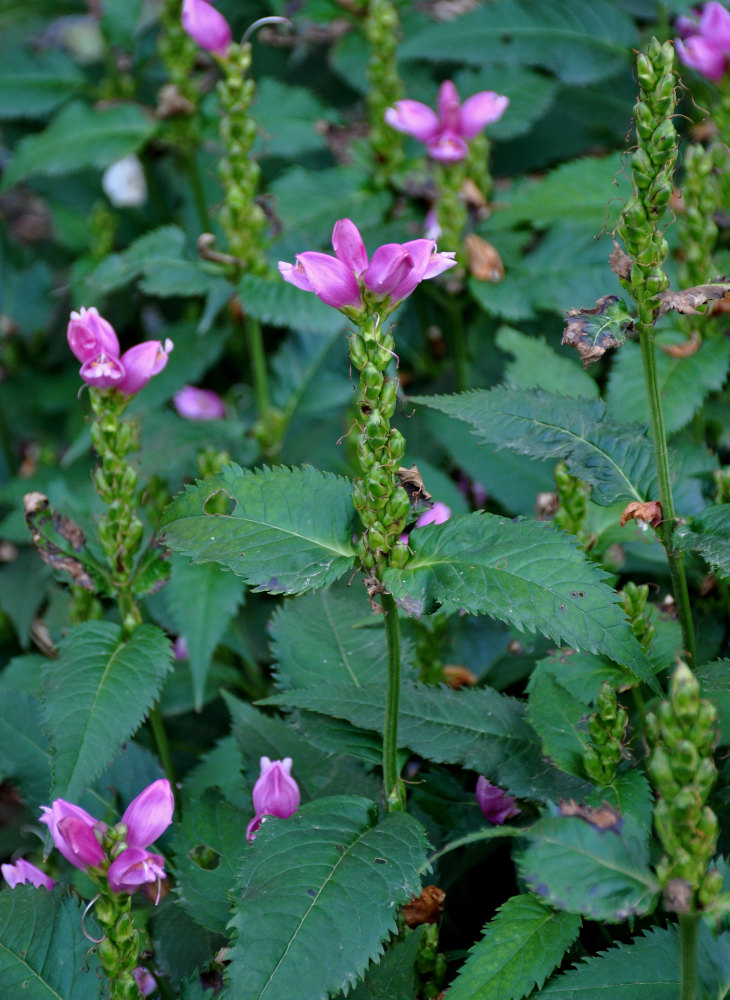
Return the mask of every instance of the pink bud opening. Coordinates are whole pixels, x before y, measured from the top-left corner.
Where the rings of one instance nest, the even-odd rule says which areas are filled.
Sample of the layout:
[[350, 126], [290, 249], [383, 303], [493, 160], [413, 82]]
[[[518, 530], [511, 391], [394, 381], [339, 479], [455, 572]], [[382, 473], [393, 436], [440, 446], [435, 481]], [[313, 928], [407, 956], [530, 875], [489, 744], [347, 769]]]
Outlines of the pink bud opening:
[[203, 48], [221, 57], [225, 57], [231, 44], [232, 36], [230, 27], [224, 16], [206, 0], [183, 0], [182, 11], [182, 25], [184, 30]]
[[72, 351], [79, 361], [83, 363], [91, 361], [102, 353], [114, 358], [118, 358], [120, 349], [117, 335], [110, 323], [101, 316], [95, 306], [88, 309], [83, 307], [78, 312], [71, 312], [67, 330], [67, 340]]
[[136, 345], [125, 352], [120, 360], [125, 372], [124, 377], [116, 387], [121, 392], [128, 396], [134, 395], [142, 389], [153, 376], [163, 370], [167, 363], [168, 357], [174, 346], [172, 341], [168, 338], [164, 343], [157, 341], [146, 341]]
[[129, 804], [122, 817], [122, 821], [127, 827], [126, 841], [130, 846], [145, 848], [157, 840], [172, 822], [174, 807], [174, 797], [168, 779], [159, 779], [148, 786]]

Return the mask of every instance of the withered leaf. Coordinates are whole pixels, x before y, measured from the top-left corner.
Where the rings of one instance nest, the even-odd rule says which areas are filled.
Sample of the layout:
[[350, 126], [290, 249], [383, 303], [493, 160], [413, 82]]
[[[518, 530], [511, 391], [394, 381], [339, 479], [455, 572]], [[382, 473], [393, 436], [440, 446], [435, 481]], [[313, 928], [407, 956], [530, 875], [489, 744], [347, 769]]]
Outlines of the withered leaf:
[[443, 672], [447, 685], [454, 689], [458, 690], [466, 686], [475, 686], [479, 680], [476, 674], [468, 668], [462, 665], [447, 665], [443, 667]]
[[470, 233], [466, 237], [464, 242], [467, 253], [469, 273], [478, 280], [493, 283], [501, 282], [505, 275], [505, 269], [500, 254], [494, 246], [474, 233]]
[[639, 524], [650, 525], [654, 528], [658, 527], [662, 522], [663, 518], [662, 508], [658, 501], [641, 502], [633, 501], [628, 504], [621, 513], [620, 520], [620, 526], [624, 526], [628, 521], [634, 519]]
[[722, 300], [730, 289], [730, 284], [719, 279], [718, 281], [678, 291], [668, 289], [659, 294], [660, 304], [658, 317], [671, 310], [684, 314], [697, 314], [699, 311], [698, 307], [712, 301]]
[[576, 816], [586, 821], [599, 830], [611, 830], [618, 833], [623, 825], [623, 818], [618, 811], [613, 808], [604, 800], [600, 807], [592, 807], [585, 805], [580, 805], [573, 800], [559, 800], [559, 811], [562, 816]]
[[659, 344], [660, 347], [663, 352], [673, 357], [680, 358], [688, 357], [696, 353], [702, 344], [702, 340], [697, 331], [692, 331], [690, 338], [678, 344]]
[[693, 893], [692, 886], [685, 880], [680, 878], [676, 878], [668, 881], [665, 887], [663, 897], [663, 904], [666, 910], [681, 913], [688, 913], [690, 909]]
[[427, 923], [437, 923], [441, 917], [444, 908], [445, 892], [436, 885], [428, 885], [423, 888], [421, 894], [403, 907], [403, 914], [406, 925], [412, 928]]
[[631, 259], [620, 246], [617, 242], [614, 242], [614, 248], [608, 258], [611, 269], [618, 277], [626, 280], [630, 280], [631, 270]]
[[421, 475], [415, 463], [410, 468], [400, 467], [396, 470], [396, 475], [407, 494], [413, 511], [427, 509], [434, 505], [432, 496], [426, 489]]
[[583, 367], [587, 368], [601, 357], [610, 348], [621, 346], [624, 342], [626, 334], [633, 328], [633, 320], [622, 301], [615, 295], [605, 295], [598, 300], [594, 309], [569, 310], [565, 315], [566, 324], [563, 335], [562, 343], [577, 349], [583, 360]]
[[86, 540], [82, 529], [70, 519], [52, 510], [48, 498], [42, 493], [35, 491], [24, 495], [23, 500], [25, 519], [31, 534], [32, 540], [42, 560], [55, 570], [68, 572], [76, 585], [94, 592], [97, 588], [95, 582], [82, 562], [63, 549], [47, 535], [52, 531], [60, 538], [68, 542], [73, 550], [77, 552], [84, 548]]

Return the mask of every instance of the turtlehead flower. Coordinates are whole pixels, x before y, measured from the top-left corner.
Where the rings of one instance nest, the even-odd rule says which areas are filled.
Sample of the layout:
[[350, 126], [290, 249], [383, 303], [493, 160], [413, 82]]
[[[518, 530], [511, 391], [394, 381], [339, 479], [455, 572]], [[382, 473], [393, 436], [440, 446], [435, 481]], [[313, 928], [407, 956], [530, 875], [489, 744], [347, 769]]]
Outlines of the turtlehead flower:
[[364, 293], [382, 303], [388, 302], [391, 308], [411, 294], [420, 282], [436, 276], [455, 265], [455, 254], [451, 252], [437, 253], [435, 241], [428, 239], [419, 239], [400, 244], [388, 244], [378, 247], [370, 259], [358, 229], [350, 219], [343, 219], [334, 224], [332, 239], [335, 256], [314, 251], [306, 251], [296, 256], [296, 265], [280, 261], [278, 267], [284, 280], [304, 290], [313, 292], [326, 304], [343, 311], [363, 309]]
[[676, 18], [675, 26], [682, 38], [675, 40], [676, 50], [682, 62], [717, 83], [727, 72], [730, 61], [730, 13], [721, 3], [711, 0], [702, 9], [699, 19], [683, 17]]
[[129, 847], [124, 851], [113, 861], [108, 870], [107, 875], [110, 888], [115, 892], [126, 892], [130, 894], [146, 883], [160, 883], [165, 877], [164, 858], [145, 849], [136, 847]]
[[468, 152], [467, 140], [473, 138], [487, 126], [499, 120], [509, 104], [509, 98], [492, 91], [479, 92], [461, 103], [457, 89], [453, 82], [447, 80], [440, 86], [437, 103], [438, 113], [419, 101], [410, 100], [399, 101], [385, 112], [385, 120], [394, 129], [412, 136], [426, 145], [427, 153], [432, 159], [446, 163], [457, 162], [465, 158]]
[[503, 825], [506, 820], [519, 814], [521, 810], [517, 807], [514, 797], [507, 795], [500, 787], [493, 785], [483, 776], [478, 776], [475, 795], [479, 806], [487, 820], [494, 825]]
[[196, 421], [201, 421], [221, 419], [225, 416], [225, 407], [223, 401], [219, 395], [213, 391], [199, 388], [186, 384], [173, 398], [173, 404], [178, 414], [185, 419]]
[[24, 859], [19, 859], [13, 864], [0, 864], [0, 871], [5, 882], [12, 888], [18, 885], [30, 883], [37, 888], [43, 887], [49, 891], [54, 887], [55, 881], [43, 871]]
[[50, 806], [42, 806], [40, 821], [49, 827], [54, 845], [65, 858], [77, 868], [84, 870], [88, 867], [98, 867], [106, 858], [97, 834], [97, 828], [101, 837], [106, 829], [105, 824], [101, 823], [79, 806], [62, 799], [55, 799]]
[[119, 358], [120, 348], [116, 333], [110, 323], [100, 315], [95, 307], [87, 309], [82, 307], [79, 311], [72, 311], [67, 328], [67, 338], [69, 346], [76, 357], [83, 364], [91, 361], [102, 354], [115, 358]]
[[415, 527], [419, 528], [429, 524], [434, 524], [436, 525], [444, 523], [450, 519], [452, 513], [450, 508], [442, 502], [435, 502], [433, 507], [421, 514], [416, 522]]
[[147, 201], [147, 186], [143, 167], [138, 157], [134, 154], [130, 154], [114, 162], [105, 170], [102, 176], [102, 188], [114, 207], [139, 207]]
[[156, 341], [146, 341], [136, 345], [125, 352], [119, 360], [124, 370], [124, 377], [116, 387], [122, 393], [129, 396], [134, 395], [144, 387], [151, 377], [163, 370], [167, 363], [168, 357], [173, 348], [173, 342], [168, 338], [164, 342]]
[[225, 57], [231, 44], [232, 36], [230, 27], [224, 16], [213, 6], [205, 0], [183, 0], [182, 11], [182, 26], [186, 33], [203, 48], [221, 57]]
[[292, 758], [273, 761], [264, 756], [260, 758], [260, 776], [254, 786], [252, 797], [256, 815], [247, 827], [246, 836], [248, 841], [255, 839], [255, 834], [267, 816], [282, 818], [288, 818], [296, 812], [300, 804], [301, 798], [297, 783], [291, 776]]

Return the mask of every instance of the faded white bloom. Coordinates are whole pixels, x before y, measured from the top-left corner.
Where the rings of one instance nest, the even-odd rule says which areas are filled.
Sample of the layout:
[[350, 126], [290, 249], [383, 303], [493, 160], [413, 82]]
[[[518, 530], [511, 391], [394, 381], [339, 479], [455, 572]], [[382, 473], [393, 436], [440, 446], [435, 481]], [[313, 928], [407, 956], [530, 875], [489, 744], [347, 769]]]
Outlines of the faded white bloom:
[[111, 164], [105, 171], [102, 177], [102, 187], [114, 207], [139, 207], [147, 201], [147, 186], [142, 164], [136, 155], [131, 154]]

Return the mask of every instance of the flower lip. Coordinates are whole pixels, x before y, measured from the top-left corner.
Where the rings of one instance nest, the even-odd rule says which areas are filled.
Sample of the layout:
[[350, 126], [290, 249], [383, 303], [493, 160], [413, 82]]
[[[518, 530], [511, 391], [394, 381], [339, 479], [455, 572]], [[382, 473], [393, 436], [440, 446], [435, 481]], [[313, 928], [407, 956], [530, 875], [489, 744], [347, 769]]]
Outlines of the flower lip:
[[113, 861], [108, 870], [107, 874], [109, 885], [113, 892], [127, 892], [131, 894], [142, 885], [159, 881], [165, 878], [164, 860], [160, 855], [154, 854], [140, 847], [128, 847]]
[[168, 779], [159, 779], [148, 786], [129, 804], [122, 817], [122, 821], [127, 827], [126, 843], [131, 847], [145, 848], [157, 840], [172, 822], [174, 807], [174, 797]]

